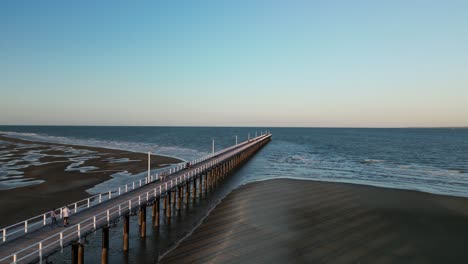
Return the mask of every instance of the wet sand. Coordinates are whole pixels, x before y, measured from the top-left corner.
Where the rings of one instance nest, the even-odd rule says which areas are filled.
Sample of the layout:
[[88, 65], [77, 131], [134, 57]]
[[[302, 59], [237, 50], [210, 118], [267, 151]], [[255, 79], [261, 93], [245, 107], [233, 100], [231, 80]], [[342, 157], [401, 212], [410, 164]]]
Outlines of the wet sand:
[[227, 196], [210, 214], [197, 229], [174, 250], [162, 258], [161, 263], [468, 263], [468, 199], [410, 191], [390, 189], [360, 185], [279, 179], [248, 184], [237, 189]]
[[[0, 140], [7, 143], [2, 145], [2, 149], [14, 155], [1, 155], [0, 164], [20, 159], [28, 155], [27, 152], [32, 150], [47, 156], [39, 158], [36, 164], [23, 169], [17, 169], [24, 173], [23, 177], [32, 180], [44, 180], [44, 183], [7, 190], [0, 190], [0, 228], [26, 219], [73, 202], [83, 199], [90, 196], [86, 190], [111, 178], [111, 174], [126, 171], [133, 174], [139, 173], [147, 170], [147, 154], [102, 148], [35, 142], [11, 138], [0, 135]], [[151, 155], [151, 165], [153, 169], [181, 161], [177, 159], [163, 156]], [[70, 171], [65, 171], [68, 166], [73, 163], [70, 159], [78, 159], [85, 156], [92, 157], [78, 167], [98, 167], [84, 173], [78, 170]], [[120, 159], [129, 159], [130, 161], [124, 162]], [[28, 162], [22, 162], [17, 165]], [[52, 163], [41, 164], [47, 162]]]

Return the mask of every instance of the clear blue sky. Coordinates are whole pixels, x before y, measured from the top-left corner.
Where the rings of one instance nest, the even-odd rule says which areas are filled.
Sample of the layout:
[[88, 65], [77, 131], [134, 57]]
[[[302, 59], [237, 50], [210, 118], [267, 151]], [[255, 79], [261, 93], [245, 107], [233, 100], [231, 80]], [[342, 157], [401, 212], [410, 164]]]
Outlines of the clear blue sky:
[[468, 1], [252, 1], [32, 1], [0, 1], [0, 124], [85, 125], [208, 125], [247, 126], [349, 126], [362, 127], [439, 126], [468, 126]]

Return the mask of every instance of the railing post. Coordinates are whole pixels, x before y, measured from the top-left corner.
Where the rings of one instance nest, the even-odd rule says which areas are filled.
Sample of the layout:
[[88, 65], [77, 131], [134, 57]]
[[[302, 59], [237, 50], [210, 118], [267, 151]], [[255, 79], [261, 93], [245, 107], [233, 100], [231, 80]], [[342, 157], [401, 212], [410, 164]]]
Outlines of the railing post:
[[128, 192], [128, 185], [126, 183], [125, 188], [125, 192]]
[[3, 231], [3, 238], [2, 239], [4, 243], [6, 240], [6, 228], [4, 228]]
[[119, 216], [121, 216], [121, 205], [119, 204], [118, 208], [119, 212]]
[[100, 192], [99, 197], [99, 205], [102, 201], [102, 195]]
[[88, 197], [87, 202], [87, 206], [89, 209], [90, 205], [90, 199]]
[[44, 214], [43, 217], [43, 224], [45, 227], [46, 223], [46, 214]]
[[39, 242], [39, 263], [42, 263], [42, 242]]
[[80, 223], [78, 223], [77, 227], [77, 231], [78, 239], [80, 239], [81, 235]]
[[109, 199], [108, 197], [109, 201], [112, 197], [112, 193], [113, 192], [109, 191], [108, 195]]
[[110, 213], [108, 209], [107, 211], [107, 221], [108, 225], [110, 221]]
[[13, 256], [13, 263], [16, 264], [17, 262], [17, 256], [15, 253]]
[[75, 203], [74, 206], [74, 211], [76, 214], [77, 210], [77, 203]]
[[24, 226], [25, 233], [29, 232], [28, 231], [28, 220], [26, 220]]
[[63, 232], [60, 232], [60, 246], [63, 250]]
[[93, 219], [93, 229], [96, 230], [96, 216], [94, 216]]
[[120, 197], [121, 193], [121, 187], [119, 187], [118, 190], [118, 194]]

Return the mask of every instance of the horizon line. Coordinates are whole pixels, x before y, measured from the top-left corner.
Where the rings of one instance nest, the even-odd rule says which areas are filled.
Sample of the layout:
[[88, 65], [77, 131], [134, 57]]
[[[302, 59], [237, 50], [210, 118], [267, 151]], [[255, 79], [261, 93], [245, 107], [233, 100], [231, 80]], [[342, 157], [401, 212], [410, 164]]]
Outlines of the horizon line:
[[[198, 128], [211, 128], [209, 127], [218, 128], [312, 128], [335, 129], [395, 129], [467, 129], [468, 125], [464, 126], [393, 126], [383, 127], [361, 126], [250, 126], [252, 125], [244, 126], [237, 126], [215, 125], [49, 125], [25, 124], [17, 125], [8, 125], [0, 124], [0, 126], [8, 127], [12, 127], [16, 126], [21, 127], [31, 126], [42, 127], [175, 127]], [[0, 131], [1, 134], [4, 131]]]

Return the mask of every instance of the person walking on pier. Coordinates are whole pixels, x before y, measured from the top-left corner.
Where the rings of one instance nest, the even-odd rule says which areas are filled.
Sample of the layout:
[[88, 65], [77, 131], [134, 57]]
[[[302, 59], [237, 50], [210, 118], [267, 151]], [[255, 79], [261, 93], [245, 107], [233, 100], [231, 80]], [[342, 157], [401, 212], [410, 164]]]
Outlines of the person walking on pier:
[[63, 215], [64, 223], [64, 227], [68, 226], [69, 222], [68, 220], [70, 212], [67, 206], [65, 206], [62, 211]]
[[53, 208], [50, 212], [51, 223], [50, 225], [52, 229], [54, 227], [54, 223], [57, 227], [60, 225], [58, 225], [56, 217], [57, 217], [57, 216], [55, 212], [55, 208]]

